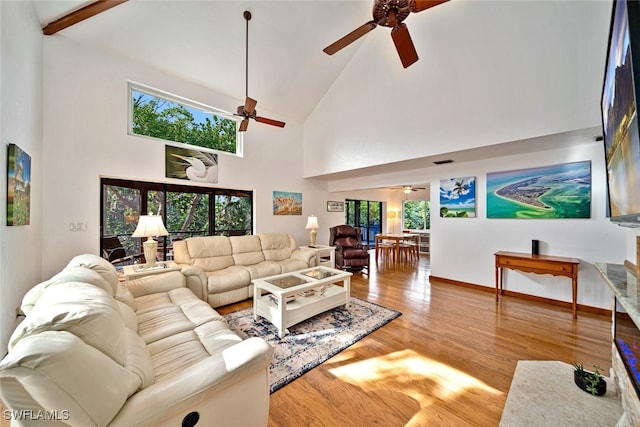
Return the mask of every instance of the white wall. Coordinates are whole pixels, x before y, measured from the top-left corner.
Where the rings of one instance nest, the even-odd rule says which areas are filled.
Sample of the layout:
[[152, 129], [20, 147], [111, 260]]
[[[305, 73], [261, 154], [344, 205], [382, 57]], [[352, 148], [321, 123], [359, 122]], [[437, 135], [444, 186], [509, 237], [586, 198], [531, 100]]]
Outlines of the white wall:
[[475, 1], [455, 0], [410, 17], [406, 21], [421, 60], [406, 69], [402, 69], [386, 28], [377, 28], [368, 34], [353, 58], [304, 124], [304, 172], [307, 177], [416, 158], [593, 127], [601, 125], [599, 102], [604, 69], [611, 3], [604, 1]]
[[[2, 167], [0, 175], [0, 186], [2, 194], [0, 198], [0, 273], [0, 352], [5, 353], [9, 337], [16, 325], [15, 308], [19, 306], [23, 296], [29, 288], [40, 280], [42, 261], [41, 247], [42, 241], [42, 133], [41, 121], [42, 117], [42, 40], [40, 30], [31, 5], [26, 2], [11, 2], [1, 1], [0, 6], [0, 106], [0, 163]], [[15, 227], [6, 226], [6, 180], [7, 146], [13, 142], [31, 156], [31, 202], [30, 225]]]
[[[489, 287], [495, 287], [494, 253], [500, 250], [530, 253], [532, 239], [540, 240], [540, 250], [542, 254], [580, 258], [578, 304], [610, 309], [610, 292], [592, 265], [595, 262], [623, 263], [626, 253], [626, 230], [610, 223], [605, 213], [606, 194], [604, 158], [601, 143], [585, 138], [583, 143], [569, 149], [562, 149], [426, 168], [406, 172], [407, 179], [429, 181], [431, 190], [431, 275]], [[591, 219], [550, 219], [546, 220], [486, 219], [486, 173], [573, 162], [591, 160], [592, 174]], [[438, 214], [440, 206], [438, 190], [441, 178], [476, 176], [476, 218], [440, 218]], [[505, 271], [505, 289], [562, 301], [571, 301], [571, 284], [568, 279], [509, 271]], [[367, 182], [395, 181], [397, 174], [368, 177]], [[339, 187], [348, 189], [351, 183], [345, 179], [330, 186], [331, 194]], [[544, 138], [559, 146], [567, 135], [557, 135]], [[362, 185], [361, 179], [354, 185]]]
[[[73, 255], [84, 252], [98, 253], [100, 208], [99, 179], [104, 176], [164, 182], [186, 182], [164, 178], [164, 144], [150, 139], [127, 135], [127, 81], [131, 80], [229, 111], [242, 103], [242, 99], [231, 99], [206, 89], [120, 57], [93, 50], [56, 36], [45, 38], [44, 71], [45, 100], [44, 107], [44, 155], [47, 160], [44, 167], [44, 209], [47, 213], [44, 224], [44, 276], [55, 274]], [[321, 227], [318, 231], [318, 239], [328, 240], [326, 213], [326, 183], [302, 179], [302, 125], [286, 118], [286, 127], [281, 129], [252, 121], [245, 135], [244, 159], [220, 154], [218, 187], [253, 190], [256, 209], [255, 232], [286, 231], [292, 234], [300, 244], [308, 243], [309, 233], [304, 229], [308, 215], [317, 214]], [[303, 192], [303, 216], [273, 216], [272, 211], [272, 194], [274, 190]], [[84, 221], [89, 225], [87, 232], [70, 232], [69, 223]]]

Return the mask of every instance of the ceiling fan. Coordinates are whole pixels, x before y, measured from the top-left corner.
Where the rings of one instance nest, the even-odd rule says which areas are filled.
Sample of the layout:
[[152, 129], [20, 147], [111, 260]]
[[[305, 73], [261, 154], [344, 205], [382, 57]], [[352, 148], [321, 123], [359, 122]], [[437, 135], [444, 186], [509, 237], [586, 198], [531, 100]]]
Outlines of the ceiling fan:
[[418, 60], [418, 56], [407, 27], [403, 22], [408, 17], [410, 13], [420, 12], [448, 1], [449, 0], [374, 0], [373, 9], [373, 20], [369, 21], [322, 50], [327, 54], [332, 55], [352, 43], [372, 30], [378, 25], [392, 27], [391, 36], [401, 60], [403, 67], [407, 68]]
[[245, 72], [245, 101], [244, 105], [238, 106], [236, 115], [244, 118], [243, 119], [240, 124], [239, 131], [243, 132], [247, 130], [249, 122], [249, 119], [253, 119], [258, 122], [280, 127], [284, 127], [286, 123], [280, 121], [263, 117], [257, 115], [256, 107], [257, 101], [248, 96], [248, 31], [249, 21], [253, 15], [248, 11], [244, 11], [243, 15], [246, 22], [246, 35], [245, 63], [246, 65]]
[[404, 185], [400, 187], [390, 187], [393, 189], [400, 189], [404, 192], [402, 193], [408, 194], [412, 192], [413, 191], [426, 190], [426, 188], [424, 187], [414, 187], [411, 185]]

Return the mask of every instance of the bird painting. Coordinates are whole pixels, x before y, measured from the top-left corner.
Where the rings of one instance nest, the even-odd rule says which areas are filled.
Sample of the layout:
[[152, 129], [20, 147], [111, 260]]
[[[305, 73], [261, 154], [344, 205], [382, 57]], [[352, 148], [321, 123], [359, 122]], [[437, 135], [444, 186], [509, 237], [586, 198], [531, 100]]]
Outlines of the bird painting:
[[207, 183], [217, 183], [218, 179], [218, 159], [216, 154], [194, 150], [180, 148], [166, 145], [166, 177], [171, 178], [184, 179], [196, 182]]

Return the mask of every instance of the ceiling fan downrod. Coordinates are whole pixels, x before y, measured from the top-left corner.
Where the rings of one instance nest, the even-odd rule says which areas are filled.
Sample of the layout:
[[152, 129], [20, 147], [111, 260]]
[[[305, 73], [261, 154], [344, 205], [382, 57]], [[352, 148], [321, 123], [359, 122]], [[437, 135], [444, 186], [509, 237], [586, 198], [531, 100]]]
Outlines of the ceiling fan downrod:
[[245, 41], [246, 41], [245, 46], [245, 97], [248, 97], [248, 33], [249, 21], [253, 17], [249, 11], [244, 11], [243, 16], [246, 22]]

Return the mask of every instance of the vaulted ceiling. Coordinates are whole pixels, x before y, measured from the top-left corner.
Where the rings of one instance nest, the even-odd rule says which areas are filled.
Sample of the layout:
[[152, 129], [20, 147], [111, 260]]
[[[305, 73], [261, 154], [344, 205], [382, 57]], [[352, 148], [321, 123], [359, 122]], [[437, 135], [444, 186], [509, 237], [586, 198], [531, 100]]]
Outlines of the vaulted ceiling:
[[[315, 0], [280, 1], [160, 0], [130, 0], [61, 31], [49, 37], [62, 37], [128, 57], [186, 80], [197, 83], [238, 100], [238, 106], [245, 98], [245, 22], [242, 11], [248, 10], [253, 14], [249, 26], [249, 95], [259, 102], [258, 108], [303, 122], [331, 85], [364, 40], [359, 40], [333, 56], [329, 56], [321, 50], [359, 25], [371, 19], [371, 2], [359, 0], [341, 1]], [[44, 25], [92, 2], [73, 0], [34, 0], [33, 4], [40, 23]], [[405, 22], [409, 25], [424, 16], [410, 16]]]
[[[103, 50], [127, 57], [180, 78], [203, 86], [237, 101], [236, 105], [215, 107], [232, 111], [243, 102], [245, 94], [245, 22], [242, 14], [246, 9], [252, 13], [249, 29], [249, 96], [258, 100], [257, 110], [269, 117], [280, 120], [304, 122], [329, 90], [355, 54], [366, 43], [377, 43], [374, 50], [380, 54], [371, 61], [372, 66], [392, 58], [397, 61], [397, 69], [388, 78], [392, 80], [404, 75], [402, 66], [395, 52], [388, 28], [378, 27], [376, 36], [366, 35], [332, 56], [325, 54], [322, 49], [371, 19], [373, 0], [263, 0], [241, 1], [211, 0], [130, 0], [48, 37], [62, 37], [98, 50]], [[461, 27], [451, 7], [461, 14], [467, 9], [463, 3], [477, 0], [453, 0], [418, 14], [412, 14], [404, 21], [413, 34], [427, 34], [438, 37], [435, 23], [445, 19], [449, 28]], [[92, 2], [76, 0], [32, 0], [37, 17], [42, 26]], [[454, 158], [457, 162], [527, 152], [533, 145], [527, 141], [517, 142], [458, 152]], [[334, 174], [325, 179], [346, 179], [378, 173], [387, 173], [422, 167], [424, 158]], [[418, 54], [425, 62], [429, 56], [429, 40], [414, 40]], [[554, 148], [538, 142], [537, 150]], [[517, 22], [511, 22], [509, 28], [517, 28]], [[601, 68], [601, 58], [597, 58], [597, 69]], [[572, 138], [565, 138], [567, 146], [572, 143]]]

